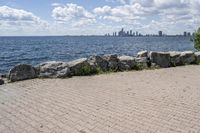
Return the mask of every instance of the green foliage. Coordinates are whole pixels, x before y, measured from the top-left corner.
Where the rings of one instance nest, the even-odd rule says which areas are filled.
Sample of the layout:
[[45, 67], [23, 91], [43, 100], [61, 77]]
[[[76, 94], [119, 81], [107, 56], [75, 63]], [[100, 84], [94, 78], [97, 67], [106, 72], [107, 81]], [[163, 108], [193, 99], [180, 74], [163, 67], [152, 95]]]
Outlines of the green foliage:
[[176, 67], [177, 66], [175, 62], [170, 62], [170, 67]]
[[[85, 76], [99, 74], [108, 74], [116, 72], [120, 71], [119, 70], [113, 69], [111, 68], [107, 70], [103, 70], [100, 68], [99, 67], [95, 68], [91, 66], [83, 66], [74, 73], [75, 76]], [[148, 67], [143, 63], [138, 63], [133, 67], [132, 66], [131, 70], [135, 70], [137, 71], [144, 70], [148, 70], [159, 69], [159, 67], [158, 66], [154, 66]]]
[[194, 37], [194, 41], [195, 45], [194, 43], [195, 50], [196, 48], [199, 52], [200, 50], [200, 27], [195, 33]]
[[136, 65], [133, 65], [135, 66], [130, 69], [138, 71], [141, 70], [149, 68], [143, 63], [136, 63]]
[[82, 76], [93, 75], [99, 73], [98, 71], [100, 70], [93, 68], [90, 66], [84, 66], [82, 67], [77, 71], [75, 73], [76, 76]]

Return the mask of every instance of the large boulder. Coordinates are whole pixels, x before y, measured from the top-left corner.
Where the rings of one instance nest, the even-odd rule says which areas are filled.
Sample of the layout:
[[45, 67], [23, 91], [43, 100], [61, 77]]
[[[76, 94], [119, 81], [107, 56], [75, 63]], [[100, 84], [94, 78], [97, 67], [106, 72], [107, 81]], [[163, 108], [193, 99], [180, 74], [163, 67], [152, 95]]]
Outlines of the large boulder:
[[118, 68], [120, 71], [129, 70], [133, 69], [136, 64], [135, 58], [130, 56], [119, 56], [118, 59]]
[[40, 75], [39, 73], [39, 77], [44, 78], [61, 78], [61, 77], [63, 78], [68, 77], [70, 76], [70, 72], [68, 68], [68, 64], [66, 62], [62, 62], [50, 61], [52, 62], [47, 62], [40, 64], [36, 67], [39, 71]]
[[74, 76], [80, 76], [91, 75], [97, 73], [97, 71], [94, 66], [90, 65], [88, 62], [87, 58], [82, 58], [80, 59], [79, 59], [69, 62], [68, 65], [71, 72], [71, 75]]
[[106, 60], [100, 56], [92, 56], [88, 58], [87, 62], [92, 66], [97, 69], [101, 69], [103, 71], [107, 71], [108, 69], [109, 64], [107, 60]]
[[149, 55], [150, 59], [152, 62], [153, 63], [154, 63], [159, 66], [163, 68], [166, 68], [170, 66], [170, 54], [166, 52], [150, 52]]
[[200, 52], [195, 52], [195, 56], [196, 60], [195, 62], [196, 64], [200, 64]]
[[56, 78], [62, 78], [71, 77], [71, 72], [69, 68], [67, 67], [65, 67], [65, 68], [59, 71], [57, 71]]
[[172, 51], [168, 53], [170, 53], [170, 65], [171, 67], [180, 66], [181, 64], [181, 57], [180, 59], [181, 52]]
[[9, 73], [8, 77], [11, 82], [13, 82], [23, 80], [36, 78], [38, 75], [38, 73], [36, 69], [30, 65], [25, 64], [21, 64], [19, 65], [18, 65], [13, 68], [9, 71]]
[[109, 70], [114, 71], [118, 71], [118, 64], [119, 60], [117, 55], [115, 54], [113, 55], [104, 55], [102, 58], [108, 62], [108, 66]]
[[148, 51], [144, 50], [146, 51], [141, 51], [137, 53], [137, 58], [142, 58], [146, 57], [147, 59], [148, 55]]
[[5, 83], [3, 79], [0, 78], [0, 85], [3, 85]]
[[136, 64], [134, 68], [135, 70], [139, 70], [148, 69], [146, 68], [151, 67], [151, 63], [149, 59], [145, 57], [141, 57], [139, 58], [135, 58]]
[[194, 52], [190, 51], [183, 51], [185, 52], [181, 52], [180, 59], [181, 63], [184, 65], [195, 63], [195, 56]]

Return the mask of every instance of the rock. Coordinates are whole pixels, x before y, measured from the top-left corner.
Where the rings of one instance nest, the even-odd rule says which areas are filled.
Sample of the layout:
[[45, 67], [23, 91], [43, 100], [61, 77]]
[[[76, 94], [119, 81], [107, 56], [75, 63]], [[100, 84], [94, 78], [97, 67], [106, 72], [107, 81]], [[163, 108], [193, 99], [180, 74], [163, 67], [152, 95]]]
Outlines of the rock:
[[89, 57], [87, 61], [88, 61], [89, 64], [97, 69], [99, 68], [104, 71], [107, 71], [109, 67], [108, 68], [109, 64], [108, 61], [104, 59], [100, 56], [92, 56], [90, 57]]
[[181, 52], [180, 59], [182, 65], [185, 65], [195, 63], [195, 56], [194, 52], [190, 51], [184, 51], [186, 52]]
[[8, 77], [11, 82], [13, 82], [23, 80], [36, 78], [38, 75], [38, 73], [36, 69], [30, 65], [23, 64], [19, 64], [21, 65], [18, 65], [13, 68], [9, 71], [9, 73]]
[[149, 55], [150, 59], [152, 62], [153, 63], [154, 63], [163, 68], [169, 67], [170, 65], [170, 54], [165, 52], [150, 52]]
[[[136, 65], [134, 69], [136, 70], [140, 70], [145, 69], [152, 66], [151, 65], [151, 64], [152, 63], [148, 61], [151, 61], [147, 59], [149, 58], [143, 57], [139, 58], [137, 58], [135, 59], [136, 63]], [[149, 63], [150, 63], [149, 65], [148, 63]]]
[[9, 76], [6, 74], [0, 74], [1, 76], [0, 77], [3, 78], [7, 78]]
[[181, 65], [181, 61], [180, 58], [181, 52], [172, 51], [168, 53], [170, 53], [170, 65], [171, 67], [180, 66]]
[[196, 52], [194, 53], [195, 55], [196, 61], [195, 62], [196, 64], [200, 64], [200, 52]]
[[113, 71], [117, 71], [118, 69], [118, 64], [119, 60], [117, 55], [104, 55], [103, 58], [104, 59], [108, 62], [108, 68]]
[[137, 58], [149, 57], [148, 56], [148, 51], [144, 50], [146, 51], [141, 51], [137, 53]]
[[63, 78], [70, 77], [71, 76], [71, 72], [69, 68], [65, 67], [67, 68], [65, 68], [60, 71], [58, 71], [56, 77], [59, 78]]
[[90, 75], [96, 73], [96, 69], [88, 63], [87, 58], [80, 58], [82, 59], [75, 60], [68, 63], [70, 71], [71, 71], [71, 75], [74, 76], [81, 76]]
[[60, 77], [64, 78], [69, 76], [69, 72], [67, 70], [67, 73], [64, 73], [64, 71], [68, 69], [68, 64], [65, 62], [60, 62], [52, 61], [50, 62], [46, 62], [38, 65], [36, 68], [39, 69], [40, 74], [39, 75], [40, 78], [55, 78]]
[[48, 72], [52, 73], [56, 71], [62, 70], [64, 66], [65, 62], [60, 62], [53, 61], [49, 62], [46, 62], [38, 65], [37, 67], [39, 67], [41, 73], [42, 72]]
[[5, 83], [3, 79], [0, 79], [0, 85], [3, 85]]
[[120, 71], [129, 70], [133, 69], [136, 64], [135, 58], [130, 56], [122, 56], [118, 57], [119, 62], [118, 60], [118, 68]]

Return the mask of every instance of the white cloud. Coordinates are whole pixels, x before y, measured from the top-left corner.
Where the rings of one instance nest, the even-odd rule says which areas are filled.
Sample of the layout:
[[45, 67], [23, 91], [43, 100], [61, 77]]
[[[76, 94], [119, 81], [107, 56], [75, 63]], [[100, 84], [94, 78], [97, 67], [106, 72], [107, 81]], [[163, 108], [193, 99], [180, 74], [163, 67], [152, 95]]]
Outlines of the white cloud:
[[93, 7], [93, 9], [87, 9], [82, 6], [75, 4], [69, 3], [65, 4], [57, 3], [52, 3], [51, 5], [53, 9], [51, 15], [53, 19], [48, 22], [43, 20], [37, 16], [30, 12], [23, 10], [13, 8], [6, 6], [0, 6], [0, 32], [13, 32], [17, 33], [20, 31], [36, 33], [45, 31], [46, 34], [50, 33], [55, 34], [59, 33], [68, 34], [76, 33], [81, 34], [94, 33], [92, 34], [106, 32], [110, 30], [117, 29], [117, 30], [123, 27], [129, 29], [133, 29], [146, 32], [154, 32], [160, 30], [165, 30], [170, 33], [175, 33], [179, 32], [183, 30], [188, 30], [192, 31], [197, 28], [200, 24], [200, 0], [105, 0], [111, 2], [119, 2], [117, 3], [107, 3], [111, 6], [106, 5], [99, 7]]
[[52, 13], [52, 17], [58, 22], [63, 23], [67, 23], [72, 25], [73, 26], [83, 26], [95, 23], [95, 16], [91, 13], [81, 6], [79, 6], [75, 4], [68, 4], [64, 6], [58, 6], [53, 9]]
[[108, 2], [112, 2], [113, 3], [118, 2], [122, 4], [126, 4], [126, 3], [130, 1], [128, 0], [105, 0]]
[[[98, 33], [102, 32], [102, 30], [106, 31], [116, 29], [120, 29], [122, 27], [129, 29], [133, 29], [146, 32], [155, 32], [159, 30], [163, 30], [169, 33], [175, 34], [178, 32], [182, 32], [182, 30], [188, 30], [193, 31], [200, 23], [200, 0], [105, 0], [111, 2], [116, 2], [121, 3], [121, 5], [115, 6], [110, 6], [106, 5], [101, 7], [96, 7], [91, 11], [86, 10], [84, 7], [74, 4], [67, 4], [65, 5], [57, 3], [53, 4], [54, 8], [52, 12], [52, 16], [57, 23], [61, 23], [67, 27], [73, 29], [75, 33], [78, 27], [83, 27], [88, 29], [88, 33], [90, 29], [95, 28]], [[106, 27], [98, 29], [99, 25]]]
[[63, 6], [63, 4], [59, 3], [52, 3], [51, 6], [55, 7], [59, 6]]
[[123, 22], [125, 24], [135, 23], [136, 20], [143, 20], [145, 17], [146, 16], [150, 14], [155, 14], [158, 12], [153, 8], [152, 7], [146, 8], [142, 6], [138, 3], [133, 3], [135, 4], [127, 4], [120, 6], [114, 7], [112, 8], [108, 6], [100, 7], [95, 8], [93, 11], [96, 14], [100, 16], [100, 18], [116, 22]]
[[25, 11], [26, 10], [17, 9], [6, 6], [1, 6], [0, 9], [0, 31], [4, 31], [9, 32], [7, 31], [14, 32], [20, 32], [18, 31], [24, 32], [22, 31], [31, 32], [35, 32], [43, 30], [47, 28], [48, 28], [48, 23], [45, 21], [34, 15], [33, 13]]
[[[200, 0], [124, 0], [124, 1], [120, 3], [123, 5], [112, 7], [109, 6], [97, 7], [94, 9], [94, 13], [98, 15], [100, 19], [104, 19], [118, 23], [121, 22], [120, 24], [131, 25], [129, 24], [135, 25], [134, 28], [138, 28], [137, 24], [139, 23], [142, 25], [138, 26], [147, 29], [143, 31], [154, 31], [155, 33], [155, 30], [164, 29], [171, 33], [179, 32], [180, 31], [185, 29], [192, 31], [200, 25]], [[119, 0], [112, 0], [112, 2], [119, 2], [121, 1]], [[150, 26], [154, 27], [154, 30], [151, 29]], [[151, 21], [155, 19], [157, 21]], [[177, 29], [175, 30], [172, 29]]]

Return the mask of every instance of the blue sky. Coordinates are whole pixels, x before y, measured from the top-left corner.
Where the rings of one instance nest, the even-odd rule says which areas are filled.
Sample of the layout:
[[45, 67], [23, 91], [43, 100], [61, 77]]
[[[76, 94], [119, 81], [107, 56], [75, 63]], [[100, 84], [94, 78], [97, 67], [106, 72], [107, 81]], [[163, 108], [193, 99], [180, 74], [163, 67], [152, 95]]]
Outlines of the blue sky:
[[158, 30], [162, 30], [168, 34], [178, 34], [187, 31], [193, 32], [196, 28], [200, 26], [200, 0], [14, 0], [0, 0], [0, 36], [19, 35], [94, 35], [101, 35], [107, 33], [111, 33], [119, 30], [123, 27], [127, 30], [139, 31], [145, 34], [155, 34]]

